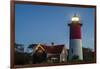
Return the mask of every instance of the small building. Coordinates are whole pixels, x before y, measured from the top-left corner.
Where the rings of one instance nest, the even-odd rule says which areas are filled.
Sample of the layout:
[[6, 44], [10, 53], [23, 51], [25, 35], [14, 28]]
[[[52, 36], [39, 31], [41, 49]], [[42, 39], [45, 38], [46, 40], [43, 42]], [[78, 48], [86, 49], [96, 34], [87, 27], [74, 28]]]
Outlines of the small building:
[[44, 62], [53, 63], [66, 62], [67, 60], [67, 50], [64, 45], [54, 45], [52, 42], [52, 45], [48, 45], [38, 44], [32, 44], [34, 45], [33, 48], [33, 63], [39, 63]]

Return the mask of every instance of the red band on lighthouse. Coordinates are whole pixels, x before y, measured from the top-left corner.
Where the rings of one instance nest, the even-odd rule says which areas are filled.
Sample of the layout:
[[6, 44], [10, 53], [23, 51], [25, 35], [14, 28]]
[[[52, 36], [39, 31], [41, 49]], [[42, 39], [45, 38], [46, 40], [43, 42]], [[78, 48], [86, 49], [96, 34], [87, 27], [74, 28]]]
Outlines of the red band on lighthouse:
[[81, 24], [78, 23], [76, 24], [71, 23], [70, 26], [70, 39], [81, 39]]

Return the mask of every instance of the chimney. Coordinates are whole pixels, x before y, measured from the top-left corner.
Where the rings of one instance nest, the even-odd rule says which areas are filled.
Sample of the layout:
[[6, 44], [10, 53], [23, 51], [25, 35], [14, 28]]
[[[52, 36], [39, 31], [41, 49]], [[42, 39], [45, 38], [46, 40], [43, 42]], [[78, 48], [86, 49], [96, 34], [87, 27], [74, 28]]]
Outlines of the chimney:
[[51, 46], [54, 46], [54, 42], [53, 43], [52, 41]]

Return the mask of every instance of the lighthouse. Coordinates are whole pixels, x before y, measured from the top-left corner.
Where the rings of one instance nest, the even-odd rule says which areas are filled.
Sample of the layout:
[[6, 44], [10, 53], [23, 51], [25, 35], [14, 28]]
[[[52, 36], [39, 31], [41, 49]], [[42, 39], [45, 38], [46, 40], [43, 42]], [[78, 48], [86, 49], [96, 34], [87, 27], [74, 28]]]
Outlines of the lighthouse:
[[71, 23], [68, 24], [70, 32], [70, 38], [69, 45], [70, 43], [69, 48], [69, 60], [75, 60], [73, 59], [83, 60], [83, 56], [82, 47], [82, 42], [81, 31], [82, 23], [81, 25], [80, 20], [78, 16], [74, 15], [71, 20]]

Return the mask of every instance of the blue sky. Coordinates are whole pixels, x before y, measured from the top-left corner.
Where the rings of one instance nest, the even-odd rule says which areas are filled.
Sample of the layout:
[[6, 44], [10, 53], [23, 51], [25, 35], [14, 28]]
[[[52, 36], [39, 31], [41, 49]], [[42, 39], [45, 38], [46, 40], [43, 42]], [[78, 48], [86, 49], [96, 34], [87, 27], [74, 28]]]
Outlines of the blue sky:
[[94, 49], [94, 10], [95, 12], [94, 8], [85, 8], [79, 7], [81, 8], [77, 7], [69, 7], [53, 6], [36, 5], [26, 4], [16, 4], [15, 7], [15, 42], [18, 43], [24, 44], [26, 47], [30, 44], [39, 43], [47, 44], [51, 44], [51, 42], [54, 42], [56, 44], [65, 44], [68, 49], [69, 47], [69, 30], [68, 23], [70, 23], [71, 17], [76, 13], [79, 17], [82, 24], [83, 24], [82, 29], [82, 43], [83, 45], [81, 46]]

